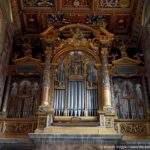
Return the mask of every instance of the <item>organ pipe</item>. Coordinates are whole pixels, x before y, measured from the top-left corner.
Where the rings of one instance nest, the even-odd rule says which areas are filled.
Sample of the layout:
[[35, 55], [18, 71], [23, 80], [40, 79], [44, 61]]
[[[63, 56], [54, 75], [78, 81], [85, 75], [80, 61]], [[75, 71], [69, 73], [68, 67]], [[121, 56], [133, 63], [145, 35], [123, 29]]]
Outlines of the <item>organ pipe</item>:
[[[97, 88], [94, 83], [98, 82], [97, 81], [97, 74], [94, 68], [94, 66], [93, 62], [89, 63], [82, 61], [82, 53], [75, 52], [70, 54], [72, 59], [71, 59], [70, 63], [66, 64], [61, 63], [66, 61], [63, 61], [59, 64], [57, 69], [57, 73], [54, 92], [54, 103], [55, 115], [58, 116], [68, 115], [69, 116], [81, 116], [85, 115], [94, 116], [96, 115], [96, 111], [98, 107], [98, 103]], [[88, 75], [87, 77], [87, 73], [88, 71]], [[67, 111], [66, 112], [66, 113], [63, 112]], [[75, 57], [74, 59], [72, 58]], [[65, 82], [65, 87], [64, 85]]]

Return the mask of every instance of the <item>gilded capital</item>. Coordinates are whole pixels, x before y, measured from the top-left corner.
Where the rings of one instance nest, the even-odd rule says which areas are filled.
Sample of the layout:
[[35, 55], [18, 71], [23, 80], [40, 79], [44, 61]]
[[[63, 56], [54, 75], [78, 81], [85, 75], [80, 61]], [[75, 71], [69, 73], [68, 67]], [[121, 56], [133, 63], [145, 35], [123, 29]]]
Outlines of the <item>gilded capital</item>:
[[101, 54], [107, 56], [109, 54], [108, 49], [106, 46], [105, 48], [101, 48]]
[[45, 55], [53, 53], [52, 52], [52, 48], [50, 47], [46, 47], [45, 51]]

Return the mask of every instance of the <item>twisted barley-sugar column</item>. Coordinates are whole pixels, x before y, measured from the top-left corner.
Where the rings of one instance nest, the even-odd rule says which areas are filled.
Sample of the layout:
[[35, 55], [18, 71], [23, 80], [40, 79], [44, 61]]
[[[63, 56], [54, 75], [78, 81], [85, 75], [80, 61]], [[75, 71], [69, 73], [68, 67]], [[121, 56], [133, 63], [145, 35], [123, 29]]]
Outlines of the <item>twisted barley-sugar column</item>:
[[46, 47], [45, 54], [45, 64], [43, 76], [43, 83], [42, 98], [42, 104], [40, 105], [44, 106], [48, 106], [49, 104], [49, 95], [50, 81], [50, 69], [51, 55], [51, 49], [50, 47]]
[[102, 68], [102, 73], [101, 71], [102, 75], [102, 84], [101, 82], [102, 86], [102, 97], [103, 105], [103, 109], [106, 108], [110, 108], [111, 106], [111, 96], [110, 83], [110, 79], [108, 65], [108, 49], [107, 47], [103, 47], [101, 48], [101, 52]]

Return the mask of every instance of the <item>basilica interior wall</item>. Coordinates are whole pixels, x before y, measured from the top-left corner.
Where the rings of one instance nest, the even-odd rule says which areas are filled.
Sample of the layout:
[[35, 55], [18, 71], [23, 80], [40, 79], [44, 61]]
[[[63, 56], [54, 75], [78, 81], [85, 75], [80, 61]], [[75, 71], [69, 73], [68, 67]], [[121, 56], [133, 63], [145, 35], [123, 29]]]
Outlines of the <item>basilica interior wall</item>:
[[145, 62], [146, 72], [147, 77], [148, 81], [148, 85], [150, 85], [150, 60], [149, 62], [150, 54], [150, 1], [148, 0], [146, 0], [144, 6], [143, 10], [142, 23], [141, 31], [140, 46], [143, 51], [144, 55]]
[[2, 106], [2, 100], [4, 91], [4, 87], [7, 73], [8, 73], [8, 65], [10, 53], [12, 48], [13, 38], [13, 29], [11, 17], [10, 8], [8, 1], [0, 1], [0, 110]]
[[142, 44], [145, 57], [145, 60], [146, 64], [145, 62], [146, 66], [145, 65], [146, 69], [146, 72], [148, 80], [149, 87], [150, 85], [150, 60], [149, 62], [150, 54], [150, 41], [149, 43], [150, 39], [150, 27], [147, 27], [144, 32], [146, 32], [142, 34], [146, 36], [142, 36], [144, 37], [143, 38], [145, 37], [145, 39], [144, 38], [142, 43]]

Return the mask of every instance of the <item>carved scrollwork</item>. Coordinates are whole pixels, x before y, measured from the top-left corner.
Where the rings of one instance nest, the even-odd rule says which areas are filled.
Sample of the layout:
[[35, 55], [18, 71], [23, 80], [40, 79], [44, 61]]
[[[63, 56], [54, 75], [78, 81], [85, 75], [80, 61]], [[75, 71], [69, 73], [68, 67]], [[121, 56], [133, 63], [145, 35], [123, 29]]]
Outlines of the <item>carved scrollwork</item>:
[[131, 123], [124, 123], [120, 124], [120, 129], [121, 133], [126, 134], [140, 135], [144, 135], [147, 134], [146, 124], [145, 126], [145, 124]]
[[6, 123], [5, 133], [10, 134], [15, 134], [13, 133], [18, 134], [18, 133], [21, 134], [26, 134], [32, 132], [32, 124], [30, 123]]

